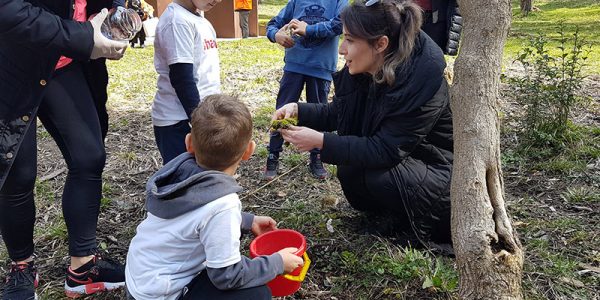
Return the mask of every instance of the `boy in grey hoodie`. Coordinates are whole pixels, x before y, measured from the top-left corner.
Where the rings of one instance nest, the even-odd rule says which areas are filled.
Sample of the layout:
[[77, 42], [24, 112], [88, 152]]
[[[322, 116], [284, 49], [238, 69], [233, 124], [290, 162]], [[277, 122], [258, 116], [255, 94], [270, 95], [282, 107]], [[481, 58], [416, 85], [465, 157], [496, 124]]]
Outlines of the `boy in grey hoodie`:
[[249, 159], [256, 147], [252, 139], [252, 119], [247, 107], [234, 97], [220, 94], [206, 97], [192, 115], [192, 129], [185, 139], [187, 152], [176, 157], [150, 178], [147, 184], [147, 217], [137, 228], [137, 232], [130, 245], [125, 272], [127, 289], [131, 297], [138, 300], [151, 299], [271, 299], [270, 291], [264, 284], [280, 274], [290, 272], [303, 264], [303, 259], [293, 254], [296, 248], [287, 248], [271, 255], [250, 259], [241, 255], [239, 249], [241, 231], [250, 231], [257, 235], [275, 229], [275, 221], [271, 218], [241, 212], [241, 203], [237, 194], [241, 189], [233, 177], [241, 161]]

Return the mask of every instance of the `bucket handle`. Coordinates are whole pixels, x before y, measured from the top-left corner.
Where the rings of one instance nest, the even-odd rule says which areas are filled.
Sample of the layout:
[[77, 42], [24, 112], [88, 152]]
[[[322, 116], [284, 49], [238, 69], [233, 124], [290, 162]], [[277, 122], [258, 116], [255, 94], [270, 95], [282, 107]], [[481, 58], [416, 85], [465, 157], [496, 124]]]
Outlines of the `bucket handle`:
[[306, 252], [303, 255], [304, 261], [304, 265], [299, 275], [294, 275], [288, 274], [282, 275], [287, 279], [293, 281], [300, 282], [304, 281], [306, 275], [309, 267], [311, 263], [311, 261], [308, 256]]

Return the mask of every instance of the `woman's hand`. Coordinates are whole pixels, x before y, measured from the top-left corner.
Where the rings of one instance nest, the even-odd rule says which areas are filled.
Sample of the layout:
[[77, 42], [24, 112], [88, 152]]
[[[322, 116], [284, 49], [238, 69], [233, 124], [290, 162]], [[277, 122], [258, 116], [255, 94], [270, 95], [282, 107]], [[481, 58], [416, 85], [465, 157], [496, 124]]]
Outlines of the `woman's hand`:
[[102, 11], [90, 19], [91, 24], [93, 29], [93, 34], [94, 44], [91, 55], [90, 59], [95, 59], [103, 57], [116, 60], [120, 59], [123, 55], [127, 47], [128, 43], [124, 42], [114, 41], [107, 38], [101, 33], [101, 28], [102, 24], [108, 15], [108, 11], [105, 7]]
[[264, 233], [277, 229], [276, 222], [271, 217], [265, 216], [255, 216], [252, 225], [251, 229], [252, 233], [256, 236], [258, 236]]
[[306, 35], [306, 28], [308, 24], [306, 22], [297, 20], [298, 19], [292, 19], [289, 24], [292, 29], [292, 32], [299, 35], [304, 36]]
[[281, 129], [280, 131], [284, 139], [289, 142], [295, 146], [301, 151], [309, 151], [315, 148], [321, 149], [323, 145], [324, 134], [309, 128], [300, 126], [290, 126], [290, 129]]
[[272, 120], [278, 120], [288, 118], [297, 118], [298, 116], [298, 104], [296, 103], [290, 103], [285, 105], [277, 110], [275, 112], [273, 115]]

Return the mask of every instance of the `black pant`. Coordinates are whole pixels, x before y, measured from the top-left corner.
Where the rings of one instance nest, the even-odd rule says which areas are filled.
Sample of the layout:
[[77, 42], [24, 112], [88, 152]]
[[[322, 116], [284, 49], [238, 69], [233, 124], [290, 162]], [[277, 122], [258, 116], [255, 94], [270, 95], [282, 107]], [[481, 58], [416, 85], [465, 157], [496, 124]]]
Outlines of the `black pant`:
[[[280, 108], [286, 104], [299, 102], [298, 101], [306, 84], [306, 99], [307, 103], [327, 103], [327, 98], [330, 88], [331, 82], [327, 80], [292, 72], [285, 71], [280, 82], [280, 87], [276, 101], [276, 109]], [[270, 134], [269, 149], [270, 152], [282, 152], [283, 139], [278, 131]], [[310, 152], [313, 153], [319, 153], [321, 150], [315, 149]]]
[[136, 42], [139, 42], [140, 47], [144, 46], [145, 42], [146, 36], [144, 29], [142, 28], [134, 37], [130, 42], [132, 47], [134, 46]]
[[191, 130], [188, 120], [183, 120], [173, 125], [165, 126], [154, 126], [155, 139], [160, 153], [163, 160], [163, 164], [167, 164], [171, 160], [186, 151], [185, 142], [185, 137]]
[[107, 89], [109, 78], [105, 58], [100, 58], [95, 60], [91, 60], [87, 63], [83, 63], [83, 68], [88, 85], [90, 88], [97, 112], [101, 130], [102, 140], [105, 140], [108, 130], [109, 118], [106, 106], [108, 98]]
[[205, 270], [203, 272], [195, 277], [186, 287], [187, 291], [180, 299], [183, 300], [203, 300], [201, 299], [212, 300], [216, 299], [223, 300], [246, 300], [250, 299], [255, 300], [259, 300], [263, 299], [268, 300], [272, 299], [271, 290], [265, 285], [251, 288], [232, 290], [220, 290], [213, 285]]
[[405, 228], [413, 227], [423, 237], [439, 242], [450, 242], [450, 188], [451, 165], [444, 166], [434, 169], [420, 161], [409, 157], [405, 161], [394, 168], [399, 176], [400, 182], [395, 179], [391, 169], [368, 169], [357, 167], [341, 165], [337, 167], [337, 175], [346, 198], [352, 207], [358, 210], [379, 213], [393, 213], [401, 223], [397, 224]]
[[[48, 83], [45, 95], [39, 107], [37, 115], [58, 146], [68, 166], [68, 172], [62, 198], [62, 209], [69, 236], [69, 255], [74, 256], [86, 256], [94, 253], [96, 249], [96, 231], [101, 195], [102, 173], [105, 162], [105, 152], [96, 110], [80, 64], [73, 62], [56, 73]], [[37, 155], [36, 120], [24, 136], [20, 149], [0, 193], [0, 229], [10, 257], [14, 261], [26, 259], [34, 253], [33, 232], [35, 217], [35, 206], [33, 192], [36, 177]]]

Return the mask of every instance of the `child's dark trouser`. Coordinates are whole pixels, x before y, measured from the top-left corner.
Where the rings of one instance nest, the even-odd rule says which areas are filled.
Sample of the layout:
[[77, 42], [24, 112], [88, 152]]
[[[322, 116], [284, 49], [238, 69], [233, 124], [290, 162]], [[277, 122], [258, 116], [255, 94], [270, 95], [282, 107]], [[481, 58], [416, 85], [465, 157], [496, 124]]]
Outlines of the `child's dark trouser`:
[[173, 125], [165, 126], [154, 126], [155, 139], [163, 161], [163, 164], [167, 164], [171, 160], [186, 151], [185, 142], [185, 137], [191, 130], [188, 120], [183, 120]]
[[[98, 118], [89, 88], [84, 78], [80, 64], [73, 62], [56, 73], [47, 86], [45, 95], [41, 102], [37, 115], [58, 146], [67, 164], [68, 172], [62, 198], [62, 209], [68, 232], [69, 242], [69, 255], [74, 256], [86, 256], [94, 253], [96, 249], [96, 231], [101, 195], [102, 173], [105, 162], [105, 152], [102, 140]], [[35, 120], [25, 135], [18, 153], [5, 183], [0, 192], [0, 229], [11, 260], [24, 260], [33, 254], [33, 231], [35, 219], [35, 206], [33, 192], [36, 176], [37, 156], [36, 123]]]
[[[276, 109], [280, 108], [286, 104], [299, 102], [298, 101], [305, 85], [306, 85], [306, 99], [307, 103], [327, 103], [327, 98], [330, 88], [331, 82], [327, 80], [292, 72], [285, 71], [280, 82], [280, 87], [276, 102]], [[283, 139], [279, 132], [275, 132], [270, 135], [269, 150], [271, 152], [282, 152]], [[311, 153], [319, 153], [319, 149], [311, 150]]]
[[212, 300], [216, 299], [223, 300], [245, 300], [249, 299], [256, 300], [262, 300], [260, 299], [268, 300], [272, 299], [271, 291], [268, 287], [264, 285], [252, 288], [232, 290], [220, 290], [216, 288], [210, 280], [206, 271], [204, 271], [198, 275], [186, 286], [187, 292], [178, 299], [183, 300]]

